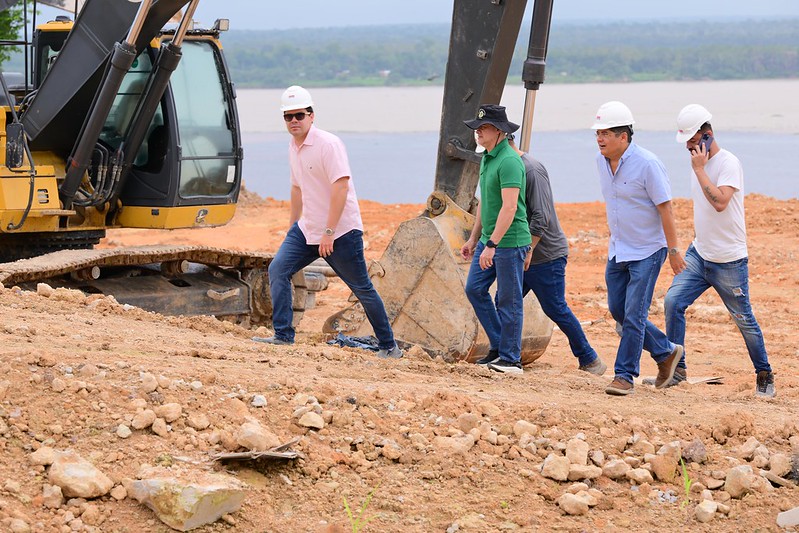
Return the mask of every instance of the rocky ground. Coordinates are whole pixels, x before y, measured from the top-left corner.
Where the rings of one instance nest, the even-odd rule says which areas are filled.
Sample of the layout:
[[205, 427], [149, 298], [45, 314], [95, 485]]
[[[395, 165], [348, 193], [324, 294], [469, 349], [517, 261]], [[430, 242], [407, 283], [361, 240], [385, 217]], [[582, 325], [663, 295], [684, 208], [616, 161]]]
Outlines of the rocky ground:
[[[366, 351], [328, 346], [320, 332], [323, 319], [344, 306], [348, 293], [340, 282], [333, 282], [303, 319], [298, 343], [288, 347], [252, 343], [252, 331], [210, 318], [165, 317], [116, 304], [112, 299], [60, 291], [31, 293], [12, 288], [0, 289], [0, 303], [5, 312], [0, 331], [0, 531], [164, 532], [172, 530], [135, 498], [145, 481], [157, 478], [210, 483], [209, 474], [226, 474], [232, 493], [246, 485], [241, 508], [196, 531], [288, 532], [354, 531], [343, 501], [356, 513], [367, 498], [365, 531], [673, 531], [778, 531], [777, 514], [799, 506], [799, 383], [794, 304], [799, 298], [799, 201], [747, 196], [752, 297], [778, 380], [775, 400], [754, 399], [754, 375], [743, 342], [717, 296], [707, 293], [688, 314], [689, 377], [722, 376], [722, 385], [686, 384], [660, 391], [640, 384], [632, 397], [611, 397], [602, 392], [612, 376], [597, 377], [578, 372], [564, 336], [556, 330], [547, 352], [519, 377], [498, 375], [466, 363], [446, 364], [412, 348], [402, 360], [380, 361]], [[571, 243], [567, 289], [569, 300], [602, 358], [611, 365], [618, 340], [606, 308], [603, 272], [607, 234], [602, 204], [559, 204], [558, 211]], [[104, 246], [152, 243], [193, 243], [274, 251], [285, 233], [288, 204], [247, 195], [232, 223], [221, 229], [169, 232], [129, 230], [111, 232]], [[422, 206], [363, 203], [368, 257], [377, 259], [400, 222], [421, 212]], [[292, 441], [299, 459], [217, 463], [212, 455]], [[683, 248], [692, 236], [690, 203], [681, 199], [675, 205]], [[656, 290], [653, 320], [662, 327], [662, 300], [672, 276], [666, 267]], [[655, 375], [655, 364], [644, 356], [643, 375]]]

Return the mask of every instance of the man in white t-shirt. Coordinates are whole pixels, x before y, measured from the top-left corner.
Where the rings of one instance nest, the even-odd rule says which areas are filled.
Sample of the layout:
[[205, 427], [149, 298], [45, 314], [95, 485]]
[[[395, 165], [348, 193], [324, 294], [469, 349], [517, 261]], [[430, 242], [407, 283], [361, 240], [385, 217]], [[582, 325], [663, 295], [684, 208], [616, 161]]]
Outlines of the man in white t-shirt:
[[254, 337], [253, 340], [269, 344], [286, 345], [294, 343], [291, 277], [319, 257], [323, 258], [352, 291], [361, 304], [378, 340], [378, 358], [402, 358], [403, 352], [396, 344], [383, 302], [370, 280], [364, 256], [363, 226], [346, 150], [342, 141], [333, 134], [315, 127], [313, 103], [310, 93], [300, 86], [291, 86], [282, 94], [281, 109], [287, 130], [291, 137], [288, 148], [291, 184], [290, 221], [286, 237], [268, 268], [273, 314], [274, 337]]
[[[712, 115], [702, 105], [690, 104], [681, 110], [677, 119], [678, 129], [676, 142], [685, 143], [690, 155], [694, 177], [691, 181], [691, 194], [693, 203], [695, 238], [685, 254], [686, 269], [675, 277], [665, 299], [665, 312], [667, 335], [671, 342], [685, 345], [685, 310], [711, 286], [718, 293], [742, 334], [751, 360], [756, 370], [756, 395], [762, 397], [775, 397], [774, 377], [769, 363], [762, 332], [756, 320], [749, 301], [748, 272], [748, 259], [745, 222], [743, 169], [738, 158], [730, 152], [720, 147], [714, 136], [710, 122]], [[678, 364], [672, 384], [686, 379], [685, 357]]]

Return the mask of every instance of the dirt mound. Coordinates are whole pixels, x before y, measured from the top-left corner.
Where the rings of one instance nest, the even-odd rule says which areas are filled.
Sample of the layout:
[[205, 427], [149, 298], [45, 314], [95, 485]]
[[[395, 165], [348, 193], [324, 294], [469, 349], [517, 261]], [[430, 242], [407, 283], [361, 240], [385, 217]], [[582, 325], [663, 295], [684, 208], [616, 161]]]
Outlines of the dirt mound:
[[[689, 318], [687, 337], [689, 377], [722, 376], [722, 385], [684, 384], [660, 391], [640, 384], [632, 397], [618, 398], [603, 394], [610, 375], [601, 378], [578, 372], [564, 335], [556, 331], [547, 352], [520, 377], [498, 375], [469, 364], [445, 364], [415, 349], [398, 361], [377, 360], [371, 352], [328, 345], [319, 333], [323, 319], [344, 306], [349, 291], [337, 280], [317, 297], [317, 307], [306, 314], [295, 346], [270, 346], [251, 342], [252, 331], [206, 317], [165, 317], [115, 303], [112, 299], [69, 294], [53, 297], [6, 288], [0, 291], [0, 304], [6, 311], [0, 331], [3, 372], [0, 378], [0, 525], [10, 531], [170, 531], [151, 511], [128, 496], [125, 487], [150, 467], [218, 471], [213, 454], [241, 449], [242, 443], [281, 443], [300, 438], [292, 448], [303, 455], [295, 461], [229, 463], [226, 468], [249, 486], [243, 507], [219, 523], [196, 531], [350, 531], [343, 498], [355, 512], [372, 492], [365, 531], [630, 530], [777, 530], [776, 514], [799, 505], [794, 485], [799, 467], [799, 352], [795, 341], [793, 303], [799, 299], [799, 272], [793, 266], [799, 253], [799, 202], [751, 196], [746, 198], [749, 224], [751, 296], [777, 378], [777, 398], [768, 402], [754, 398], [754, 374], [742, 340], [714, 293], [703, 295]], [[603, 277], [607, 235], [602, 204], [559, 204], [558, 212], [571, 244], [567, 284], [568, 298], [600, 357], [612, 365], [618, 340], [607, 311]], [[168, 232], [122, 230], [109, 232], [109, 244], [190, 243], [275, 251], [286, 231], [288, 202], [248, 197], [228, 227]], [[89, 499], [59, 497], [47, 465], [32, 453], [46, 448], [74, 451], [109, 477], [115, 488], [102, 497]], [[398, 224], [422, 211], [421, 205], [384, 205], [362, 201], [368, 257], [378, 259]], [[692, 235], [690, 202], [679, 200], [675, 206], [683, 249]], [[661, 303], [672, 275], [664, 268], [654, 296]], [[642, 376], [655, 375], [656, 366], [646, 355], [642, 360]], [[662, 327], [661, 312], [652, 319]]]

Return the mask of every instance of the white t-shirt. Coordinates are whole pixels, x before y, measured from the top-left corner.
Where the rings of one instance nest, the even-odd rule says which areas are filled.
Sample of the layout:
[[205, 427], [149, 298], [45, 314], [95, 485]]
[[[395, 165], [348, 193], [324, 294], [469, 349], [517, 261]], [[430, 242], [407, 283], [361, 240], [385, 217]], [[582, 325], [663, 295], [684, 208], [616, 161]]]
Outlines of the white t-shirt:
[[691, 175], [691, 191], [694, 208], [694, 219], [695, 239], [692, 244], [703, 259], [716, 263], [727, 263], [747, 257], [746, 231], [745, 222], [743, 169], [738, 158], [729, 151], [722, 149], [709, 159], [705, 166], [705, 170], [711, 182], [718, 187], [725, 186], [732, 186], [735, 190], [726, 208], [718, 213], [706, 198], [695, 175]]

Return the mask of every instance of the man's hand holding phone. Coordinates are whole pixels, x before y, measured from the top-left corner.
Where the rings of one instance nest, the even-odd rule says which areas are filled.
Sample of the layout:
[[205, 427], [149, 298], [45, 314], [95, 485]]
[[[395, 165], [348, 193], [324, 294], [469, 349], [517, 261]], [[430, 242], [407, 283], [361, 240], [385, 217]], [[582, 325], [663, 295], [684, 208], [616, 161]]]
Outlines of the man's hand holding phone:
[[691, 163], [694, 170], [702, 169], [708, 161], [710, 148], [715, 139], [708, 133], [704, 133], [701, 137], [697, 146], [691, 152]]

